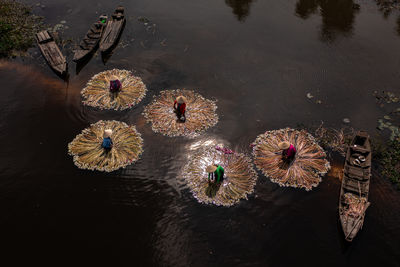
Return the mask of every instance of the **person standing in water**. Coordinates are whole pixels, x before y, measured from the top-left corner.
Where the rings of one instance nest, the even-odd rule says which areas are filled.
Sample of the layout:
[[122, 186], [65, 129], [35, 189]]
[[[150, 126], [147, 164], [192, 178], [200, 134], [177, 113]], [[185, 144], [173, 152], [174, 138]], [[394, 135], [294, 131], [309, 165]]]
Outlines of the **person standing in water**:
[[215, 164], [207, 167], [206, 170], [208, 173], [208, 178], [209, 182], [218, 183], [222, 182], [224, 178], [224, 170], [222, 166]]
[[107, 129], [104, 131], [104, 135], [103, 139], [102, 144], [101, 146], [108, 152], [110, 151], [113, 145], [113, 143], [111, 137], [112, 133], [113, 133], [112, 129]]
[[296, 149], [293, 144], [290, 143], [286, 141], [279, 143], [278, 146], [282, 151], [282, 159], [287, 162], [291, 162], [295, 157], [296, 151]]
[[174, 102], [174, 109], [179, 119], [184, 122], [186, 119], [185, 115], [186, 107], [186, 102], [187, 102], [185, 97], [181, 95], [182, 96], [178, 96]]
[[115, 93], [119, 92], [121, 90], [122, 86], [121, 82], [119, 80], [116, 76], [112, 76], [110, 80], [110, 86], [109, 88], [110, 92]]

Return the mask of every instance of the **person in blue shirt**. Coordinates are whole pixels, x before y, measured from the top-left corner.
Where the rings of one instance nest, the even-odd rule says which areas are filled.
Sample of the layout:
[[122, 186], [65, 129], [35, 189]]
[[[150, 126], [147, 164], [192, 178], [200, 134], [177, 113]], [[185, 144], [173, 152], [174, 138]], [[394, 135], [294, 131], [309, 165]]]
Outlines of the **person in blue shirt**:
[[113, 143], [111, 137], [113, 131], [110, 129], [106, 129], [104, 132], [104, 136], [101, 147], [102, 146], [108, 153], [110, 151], [113, 145]]

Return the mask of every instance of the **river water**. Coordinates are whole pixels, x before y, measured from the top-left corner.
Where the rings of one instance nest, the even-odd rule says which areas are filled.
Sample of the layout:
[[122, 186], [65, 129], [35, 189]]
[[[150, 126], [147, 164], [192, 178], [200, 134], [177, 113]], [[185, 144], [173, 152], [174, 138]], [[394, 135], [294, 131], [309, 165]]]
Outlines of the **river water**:
[[[180, 0], [112, 1], [42, 0], [39, 5], [33, 1], [24, 1], [34, 6], [34, 12], [45, 17], [45, 23], [52, 26], [66, 20], [60, 36], [77, 42], [101, 13], [111, 13], [120, 2], [126, 7], [127, 22], [120, 44], [105, 64], [97, 54], [77, 74], [75, 63], [69, 62], [69, 80], [65, 83], [50, 70], [36, 47], [30, 50], [30, 57], [0, 62], [0, 135], [2, 141], [0, 187], [0, 221], [2, 254], [14, 263], [37, 264], [57, 266], [93, 266], [99, 264], [117, 266], [400, 266], [400, 193], [386, 180], [374, 174], [371, 181], [370, 202], [363, 229], [351, 245], [345, 242], [339, 224], [337, 211], [340, 182], [337, 176], [341, 168], [340, 159], [333, 163], [333, 170], [314, 191], [279, 187], [260, 174], [254, 193], [249, 198], [230, 208], [201, 205], [195, 200], [179, 175], [192, 145], [200, 141], [222, 142], [236, 151], [251, 153], [249, 145], [261, 132], [278, 128], [314, 125], [324, 121], [325, 125], [338, 128], [344, 126], [342, 118], [349, 118], [352, 127], [369, 131], [372, 136], [377, 134], [377, 120], [387, 113], [375, 103], [374, 90], [400, 93], [400, 58], [399, 13], [394, 12], [385, 17], [373, 1], [354, 2], [350, 0], [289, 0], [285, 1], [219, 0]], [[144, 140], [144, 153], [139, 161], [123, 170], [107, 174], [77, 169], [67, 154], [67, 145], [83, 128], [101, 119], [115, 119], [136, 125]], [[219, 123], [196, 139], [170, 138], [153, 133], [141, 114], [143, 108], [160, 90], [178, 88], [195, 89], [207, 98], [218, 100]], [[113, 68], [132, 70], [143, 79], [149, 90], [146, 97], [139, 105], [128, 111], [102, 111], [81, 105], [80, 91], [91, 76], [101, 71]], [[72, 60], [71, 44], [62, 50]], [[146, 25], [137, 19], [145, 16], [150, 22]], [[307, 93], [315, 96], [309, 100]]]

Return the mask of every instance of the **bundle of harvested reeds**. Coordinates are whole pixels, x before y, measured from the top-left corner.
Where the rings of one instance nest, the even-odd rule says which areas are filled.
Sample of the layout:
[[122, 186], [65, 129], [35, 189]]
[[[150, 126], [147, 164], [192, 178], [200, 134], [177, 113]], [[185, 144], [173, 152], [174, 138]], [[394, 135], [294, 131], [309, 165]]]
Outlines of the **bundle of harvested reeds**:
[[[141, 78], [135, 76], [129, 71], [125, 70], [113, 69], [96, 74], [90, 79], [86, 86], [81, 92], [84, 99], [83, 103], [89, 106], [98, 107], [102, 109], [107, 109], [122, 110], [130, 108], [140, 102], [145, 96], [147, 89]], [[110, 86], [110, 81], [116, 78], [121, 82], [122, 86], [120, 92], [110, 92], [109, 88]]]
[[[143, 114], [148, 122], [152, 124], [152, 128], [154, 132], [158, 132], [168, 136], [195, 136], [206, 129], [215, 125], [218, 121], [218, 117], [216, 113], [217, 106], [216, 106], [214, 101], [206, 99], [193, 91], [187, 90], [181, 90], [171, 90], [161, 91], [159, 96], [154, 99], [149, 105], [145, 107]], [[186, 99], [186, 121], [182, 122], [178, 119], [174, 111], [173, 105], [176, 98], [182, 94]]]
[[[213, 146], [209, 146], [199, 150], [192, 155], [183, 170], [183, 177], [186, 181], [195, 198], [201, 203], [227, 206], [231, 206], [237, 203], [241, 199], [247, 199], [247, 195], [252, 193], [257, 179], [257, 174], [253, 167], [250, 158], [240, 153], [225, 153]], [[224, 179], [220, 185], [216, 185], [208, 182], [208, 174], [205, 169], [211, 164], [217, 164], [222, 166], [225, 171]], [[217, 191], [210, 196], [209, 191]]]
[[[321, 180], [321, 176], [327, 173], [330, 168], [330, 164], [326, 159], [326, 154], [318, 144], [314, 137], [304, 130], [300, 131], [288, 128], [284, 129], [269, 131], [258, 136], [253, 144], [253, 152], [255, 164], [262, 172], [274, 182], [282, 186], [287, 186], [304, 188], [308, 191], [317, 186]], [[289, 163], [283, 161], [281, 151], [278, 146], [279, 142], [287, 141], [294, 145], [297, 151], [294, 160]]]
[[[82, 169], [96, 170], [110, 172], [125, 167], [138, 160], [143, 150], [143, 140], [140, 134], [134, 126], [128, 126], [126, 123], [117, 121], [100, 121], [83, 130], [81, 134], [77, 135], [73, 141], [68, 145], [69, 153], [73, 158], [75, 165]], [[108, 152], [101, 146], [105, 129], [112, 129], [113, 131], [111, 138], [113, 143], [112, 149]]]
[[355, 195], [350, 193], [346, 193], [345, 195], [344, 193], [344, 200], [348, 207], [343, 211], [345, 216], [356, 217], [360, 217], [365, 212], [365, 208], [367, 204], [367, 199], [364, 197], [359, 197]]

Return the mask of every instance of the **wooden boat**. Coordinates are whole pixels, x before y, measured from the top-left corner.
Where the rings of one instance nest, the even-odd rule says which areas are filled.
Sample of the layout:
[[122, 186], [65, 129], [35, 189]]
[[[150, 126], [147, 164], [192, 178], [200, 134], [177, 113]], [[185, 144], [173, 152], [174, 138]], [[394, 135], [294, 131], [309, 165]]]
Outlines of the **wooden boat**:
[[103, 32], [104, 31], [107, 19], [107, 16], [103, 15], [99, 17], [99, 22], [94, 23], [86, 34], [82, 41], [80, 43], [78, 47], [74, 51], [74, 56], [73, 61], [77, 62], [85, 58], [89, 55], [93, 53], [97, 48], [101, 39]]
[[42, 54], [45, 58], [48, 63], [53, 70], [60, 75], [66, 74], [67, 70], [67, 64], [66, 59], [61, 52], [54, 39], [52, 35], [46, 30], [36, 33], [37, 42]]
[[363, 225], [366, 210], [369, 206], [368, 198], [371, 172], [371, 149], [369, 136], [366, 132], [360, 131], [357, 132], [347, 150], [346, 159], [344, 167], [344, 172], [339, 201], [339, 214], [340, 220], [346, 241], [352, 241]]
[[108, 21], [102, 37], [100, 43], [100, 48], [101, 52], [106, 53], [108, 52], [116, 45], [119, 38], [121, 34], [126, 21], [124, 14], [124, 7], [119, 6], [115, 11], [112, 16], [112, 18]]

